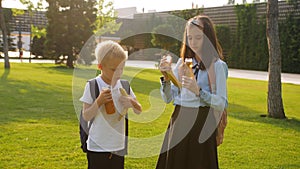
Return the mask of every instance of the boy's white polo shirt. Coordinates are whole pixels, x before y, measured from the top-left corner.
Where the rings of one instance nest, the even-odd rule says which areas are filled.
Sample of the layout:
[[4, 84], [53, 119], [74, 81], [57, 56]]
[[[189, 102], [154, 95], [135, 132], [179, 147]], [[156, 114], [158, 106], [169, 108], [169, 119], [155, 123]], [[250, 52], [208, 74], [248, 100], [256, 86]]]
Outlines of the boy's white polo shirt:
[[[99, 110], [93, 122], [89, 132], [89, 136], [87, 142], [87, 148], [89, 151], [100, 152], [110, 152], [117, 151], [121, 150], [125, 148], [125, 130], [124, 117], [119, 122], [118, 118], [120, 113], [115, 112], [114, 114], [107, 114], [105, 110], [105, 106], [103, 104], [99, 109]], [[120, 95], [118, 88], [122, 88], [122, 86], [119, 79], [118, 81], [112, 90], [113, 99], [116, 107], [117, 105], [116, 111], [118, 110], [120, 106], [117, 101]], [[79, 100], [88, 104], [92, 104], [93, 100], [90, 93], [90, 88], [89, 83], [87, 83], [82, 97]], [[109, 85], [104, 82], [100, 76], [96, 77], [100, 93], [102, 88], [103, 87], [109, 87]], [[135, 99], [135, 95], [130, 87], [130, 95]]]

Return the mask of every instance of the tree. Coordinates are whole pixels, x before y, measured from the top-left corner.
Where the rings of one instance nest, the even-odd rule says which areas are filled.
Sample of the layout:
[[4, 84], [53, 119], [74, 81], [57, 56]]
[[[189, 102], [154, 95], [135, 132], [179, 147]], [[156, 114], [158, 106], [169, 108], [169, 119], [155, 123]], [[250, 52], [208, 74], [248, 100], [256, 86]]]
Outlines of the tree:
[[5, 20], [4, 14], [2, 6], [2, 0], [0, 0], [0, 27], [2, 31], [3, 46], [4, 56], [4, 68], [6, 69], [10, 69], [10, 65], [8, 53], [8, 47], [7, 30]]
[[228, 3], [226, 4], [230, 5], [234, 5], [235, 4], [235, 0], [228, 0]]
[[172, 46], [176, 45], [177, 42], [175, 38], [175, 32], [172, 26], [168, 24], [162, 24], [164, 25], [160, 25], [154, 28], [152, 35], [152, 37], [151, 44], [152, 42], [153, 46], [157, 46], [162, 47], [165, 51], [169, 51]]
[[66, 63], [67, 67], [72, 68], [74, 67], [73, 62], [80, 50], [88, 39], [93, 35], [94, 26], [93, 25], [96, 19], [96, 13], [97, 11], [96, 6], [97, 0], [84, 0], [86, 1], [78, 0], [47, 0], [49, 5], [47, 13], [48, 22], [46, 40], [46, 49], [45, 55], [49, 58], [55, 58], [57, 59], [61, 56], [67, 56], [67, 61]]
[[[12, 41], [16, 38], [11, 37], [11, 33], [9, 32], [11, 32], [9, 23], [12, 19], [13, 15], [13, 11], [11, 9], [5, 8], [4, 7], [3, 11], [5, 23], [7, 34], [8, 51], [14, 51], [16, 48], [16, 44]], [[3, 47], [4, 45], [2, 40], [0, 38], [0, 51], [3, 52], [4, 52], [4, 48]], [[2, 35], [1, 36], [2, 38]]]
[[[4, 15], [4, 11], [2, 5], [2, 0], [0, 0], [0, 27], [2, 31], [3, 46], [4, 58], [4, 68], [6, 69], [10, 69], [10, 65], [8, 53], [9, 45], [8, 30], [6, 22], [6, 17]], [[27, 6], [28, 9], [30, 10], [34, 8], [34, 4], [29, 0], [20, 0], [20, 2]], [[39, 2], [37, 2], [37, 6], [38, 8], [41, 7], [41, 1], [43, 1], [44, 0], [39, 0]], [[19, 10], [13, 10], [14, 15], [19, 15], [17, 14], [21, 11]]]
[[267, 5], [267, 36], [269, 56], [269, 70], [268, 93], [268, 114], [270, 117], [277, 118], [285, 118], [285, 116], [282, 99], [281, 76], [281, 55], [279, 35], [278, 22], [278, 0], [268, 0]]
[[[34, 47], [32, 39], [36, 37], [41, 37], [42, 34], [44, 40], [45, 36], [45, 28], [39, 28], [38, 26], [34, 26], [32, 23], [32, 17], [34, 13], [40, 10], [44, 9], [43, 5], [42, 5], [45, 0], [37, 0], [35, 4], [30, 0], [21, 0], [19, 1], [27, 7], [27, 12], [29, 13], [30, 19], [29, 24], [30, 22], [30, 31], [31, 29], [30, 36], [30, 53], [29, 62], [31, 63], [32, 46], [33, 47]], [[25, 11], [21, 10], [21, 14], [25, 13], [23, 12]], [[13, 12], [15, 13], [19, 12], [17, 11]], [[36, 47], [34, 50], [38, 50]], [[41, 46], [41, 44], [38, 45]]]
[[44, 56], [44, 49], [45, 51], [44, 47], [45, 39], [46, 41], [45, 37], [41, 36], [42, 37], [34, 36], [32, 40], [32, 42], [30, 48], [31, 53], [37, 57], [42, 56]]
[[98, 3], [97, 18], [94, 24], [95, 28], [94, 33], [97, 35], [95, 36], [100, 36], [106, 34], [113, 34], [120, 29], [120, 28], [122, 24], [120, 21], [120, 23], [116, 23], [116, 18], [114, 10], [112, 1], [109, 1], [106, 5], [104, 1], [105, 0], [100, 0]]

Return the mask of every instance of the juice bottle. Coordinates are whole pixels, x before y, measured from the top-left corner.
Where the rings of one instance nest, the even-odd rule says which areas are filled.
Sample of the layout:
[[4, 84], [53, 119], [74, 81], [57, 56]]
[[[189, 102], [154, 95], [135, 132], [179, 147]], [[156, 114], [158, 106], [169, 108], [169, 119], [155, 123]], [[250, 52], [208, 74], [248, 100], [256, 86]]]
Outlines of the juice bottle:
[[185, 74], [186, 76], [190, 77], [194, 77], [194, 75], [192, 69], [193, 65], [193, 61], [192, 58], [185, 58], [185, 61], [184, 61], [188, 68], [188, 69]]
[[[111, 114], [115, 113], [115, 109], [113, 100], [112, 100], [109, 102], [105, 103], [105, 109], [107, 114]], [[102, 90], [111, 90], [110, 87], [108, 88], [102, 88]]]

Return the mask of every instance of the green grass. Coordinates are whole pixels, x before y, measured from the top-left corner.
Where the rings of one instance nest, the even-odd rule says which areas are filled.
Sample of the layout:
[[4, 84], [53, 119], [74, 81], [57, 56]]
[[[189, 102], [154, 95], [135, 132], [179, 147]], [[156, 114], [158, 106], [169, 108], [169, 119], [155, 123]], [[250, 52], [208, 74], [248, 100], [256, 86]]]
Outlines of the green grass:
[[[86, 159], [85, 154], [81, 152], [79, 141], [77, 116], [74, 109], [73, 100], [80, 96], [81, 91], [72, 94], [72, 87], [83, 87], [86, 78], [95, 72], [93, 68], [89, 68], [87, 72], [80, 72], [73, 74], [73, 70], [67, 69], [50, 64], [23, 64], [11, 63], [11, 71], [5, 71], [2, 64], [0, 70], [0, 168], [8, 169], [23, 168], [29, 169], [62, 168], [81, 169], [86, 168]], [[289, 119], [283, 120], [259, 117], [267, 112], [267, 82], [229, 78], [228, 83], [229, 113], [228, 126], [226, 130], [224, 143], [219, 148], [219, 161], [221, 169], [244, 168], [259, 169], [291, 169], [300, 168], [300, 147], [299, 143], [300, 137], [300, 85], [283, 84], [283, 100], [286, 115]], [[130, 137], [147, 138], [160, 134], [166, 129], [173, 106], [163, 104], [158, 91], [159, 85], [158, 81], [160, 74], [157, 70], [142, 70], [135, 68], [126, 68], [123, 78], [130, 80], [136, 95], [145, 110], [140, 116], [130, 114], [131, 119], [130, 126]], [[162, 137], [152, 142], [138, 142], [132, 141], [129, 148], [131, 154], [143, 155], [159, 153]], [[151, 157], [139, 158], [126, 157], [126, 168], [139, 169], [154, 169], [156, 164], [157, 154]]]

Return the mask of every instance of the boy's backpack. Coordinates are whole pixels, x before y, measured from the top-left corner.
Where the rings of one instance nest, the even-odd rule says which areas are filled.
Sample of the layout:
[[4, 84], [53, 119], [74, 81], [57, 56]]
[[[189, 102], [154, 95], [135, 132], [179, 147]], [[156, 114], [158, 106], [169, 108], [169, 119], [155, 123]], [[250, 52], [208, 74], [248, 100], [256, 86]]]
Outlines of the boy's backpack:
[[[94, 118], [92, 119], [88, 122], [84, 120], [82, 114], [82, 109], [80, 115], [80, 120], [79, 129], [80, 135], [81, 147], [82, 151], [86, 153], [88, 151], [87, 148], [87, 142], [89, 130], [93, 122]], [[90, 80], [89, 79], [90, 92], [93, 100], [94, 102], [99, 95], [99, 91], [98, 84], [95, 78]], [[127, 154], [128, 132], [128, 120], [127, 115], [126, 113], [125, 122], [125, 134], [126, 138], [125, 143], [125, 149], [120, 152], [123, 154]], [[126, 90], [127, 94], [130, 95], [130, 86], [128, 81], [126, 80], [121, 80], [122, 87]]]

